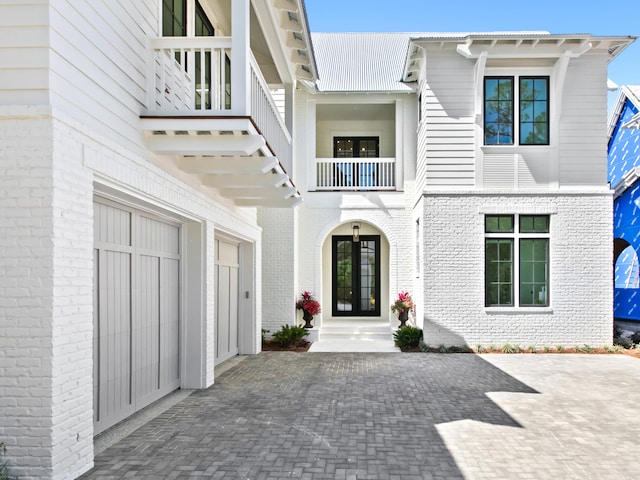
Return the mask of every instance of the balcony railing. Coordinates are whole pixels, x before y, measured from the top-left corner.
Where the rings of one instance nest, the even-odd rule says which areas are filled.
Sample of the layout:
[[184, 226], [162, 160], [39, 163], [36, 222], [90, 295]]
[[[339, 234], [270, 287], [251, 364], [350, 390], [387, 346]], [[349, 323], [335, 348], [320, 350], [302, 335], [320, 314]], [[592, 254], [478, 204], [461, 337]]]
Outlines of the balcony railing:
[[395, 190], [395, 158], [369, 158], [365, 159], [325, 158], [317, 158], [315, 171], [316, 177], [315, 190], [347, 190], [358, 191]]
[[151, 58], [147, 90], [147, 114], [154, 115], [197, 116], [220, 117], [250, 117], [257, 130], [263, 135], [274, 156], [278, 158], [286, 171], [291, 171], [292, 152], [290, 135], [267, 84], [253, 55], [250, 58], [250, 101], [246, 112], [234, 108], [234, 98], [240, 98], [247, 82], [231, 83], [232, 42], [230, 37], [161, 37], [149, 39]]

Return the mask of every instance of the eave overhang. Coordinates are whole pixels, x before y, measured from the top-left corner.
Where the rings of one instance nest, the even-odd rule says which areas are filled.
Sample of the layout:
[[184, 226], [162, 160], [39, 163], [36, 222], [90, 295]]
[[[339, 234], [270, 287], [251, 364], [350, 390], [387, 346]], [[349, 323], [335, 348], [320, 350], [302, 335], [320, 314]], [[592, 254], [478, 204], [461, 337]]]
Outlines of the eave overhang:
[[293, 207], [302, 201], [302, 197], [280, 161], [250, 117], [206, 117], [188, 116], [176, 117], [142, 116], [141, 123], [146, 143], [149, 149], [156, 154], [176, 157], [176, 165], [183, 173], [196, 177], [203, 187], [216, 189], [221, 196], [231, 199], [237, 206], [250, 207]]
[[538, 58], [563, 59], [577, 58], [590, 51], [605, 51], [610, 62], [637, 38], [630, 36], [608, 37], [596, 37], [589, 34], [550, 34], [546, 32], [496, 32], [492, 33], [437, 35], [412, 38], [406, 60], [404, 77], [404, 81], [417, 81], [417, 73], [422, 66], [423, 49], [443, 48], [447, 45], [455, 45], [457, 53], [468, 59], [484, 62], [489, 59], [534, 59]]

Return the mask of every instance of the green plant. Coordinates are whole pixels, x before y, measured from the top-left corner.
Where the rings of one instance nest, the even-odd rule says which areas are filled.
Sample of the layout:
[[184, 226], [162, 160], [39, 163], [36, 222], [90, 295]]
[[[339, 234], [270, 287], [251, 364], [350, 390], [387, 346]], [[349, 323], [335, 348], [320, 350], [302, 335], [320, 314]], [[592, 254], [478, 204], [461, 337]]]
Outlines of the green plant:
[[400, 347], [401, 349], [406, 348], [415, 348], [419, 346], [420, 342], [423, 338], [423, 333], [422, 329], [408, 325], [404, 325], [406, 326], [400, 328], [393, 334], [396, 346]]
[[450, 353], [472, 353], [473, 351], [468, 345], [456, 346], [458, 345], [454, 345], [449, 347], [447, 350]]
[[624, 349], [621, 345], [615, 344], [611, 347], [612, 349], [612, 351], [617, 353], [623, 351], [621, 350], [625, 350]]
[[628, 349], [632, 347], [632, 343], [631, 340], [625, 337], [619, 337], [621, 336], [614, 338], [614, 344], [623, 347], [624, 349]]
[[504, 353], [510, 354], [513, 353], [521, 353], [522, 351], [521, 347], [518, 345], [512, 345], [508, 343], [505, 343], [502, 347], [503, 354]]
[[445, 344], [443, 343], [441, 343], [438, 347], [438, 351], [441, 353], [445, 353], [447, 352], [447, 348]]
[[308, 330], [300, 326], [291, 326], [285, 325], [279, 330], [273, 333], [272, 337], [275, 343], [276, 343], [282, 347], [290, 347], [298, 342], [302, 339], [309, 334]]
[[537, 348], [534, 346], [529, 346], [528, 348], [528, 352], [534, 354], [532, 353], [537, 353]]
[[495, 352], [496, 350], [496, 349], [495, 345], [491, 344], [490, 346], [489, 344], [488, 351], [491, 352]]
[[484, 349], [482, 345], [481, 344], [477, 344], [475, 348], [476, 353], [483, 353], [484, 351]]
[[564, 350], [564, 346], [562, 345], [558, 345], [557, 344], [556, 349], [559, 352], [563, 352]]
[[603, 350], [608, 353], [609, 353], [614, 351], [612, 346], [608, 345], [604, 345]]
[[261, 329], [261, 333], [262, 341], [263, 344], [266, 340], [266, 336], [270, 331], [266, 329]]
[[543, 350], [545, 353], [549, 353], [551, 350], [552, 349], [548, 346], [544, 346], [543, 349]]
[[[7, 465], [8, 462], [2, 462], [0, 461], [0, 480], [10, 480], [11, 476], [10, 478]], [[6, 454], [6, 447], [4, 443], [5, 442], [0, 442], [0, 459]]]
[[596, 350], [594, 348], [586, 344], [584, 344], [584, 345], [576, 347], [576, 351], [581, 352], [588, 353], [592, 353]]
[[432, 349], [429, 345], [424, 342], [424, 339], [421, 339], [419, 343], [420, 350], [423, 352], [431, 352], [432, 350]]

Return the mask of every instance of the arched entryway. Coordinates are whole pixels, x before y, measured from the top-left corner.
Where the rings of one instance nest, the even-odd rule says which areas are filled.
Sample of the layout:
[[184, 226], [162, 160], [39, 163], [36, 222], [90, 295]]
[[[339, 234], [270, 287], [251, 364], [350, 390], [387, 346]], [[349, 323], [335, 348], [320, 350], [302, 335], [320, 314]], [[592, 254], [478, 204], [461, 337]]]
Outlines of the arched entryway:
[[[322, 286], [323, 320], [388, 320], [389, 300], [389, 243], [385, 235], [373, 225], [362, 221], [351, 221], [342, 224], [334, 229], [326, 238], [322, 247]], [[359, 235], [354, 239], [354, 226]]]

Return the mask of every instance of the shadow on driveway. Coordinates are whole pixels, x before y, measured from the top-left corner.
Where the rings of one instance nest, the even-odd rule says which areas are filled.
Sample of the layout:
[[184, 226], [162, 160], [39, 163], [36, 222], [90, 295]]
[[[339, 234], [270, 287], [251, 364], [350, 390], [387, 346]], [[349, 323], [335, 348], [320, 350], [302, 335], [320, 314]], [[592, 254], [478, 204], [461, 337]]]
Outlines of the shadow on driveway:
[[96, 457], [95, 468], [81, 478], [195, 478], [262, 479], [296, 478], [315, 479], [397, 479], [464, 478], [435, 426], [463, 419], [518, 428], [518, 423], [488, 398], [487, 392], [538, 393], [476, 355], [316, 353], [266, 352], [246, 359], [218, 377], [215, 386], [194, 393]]

